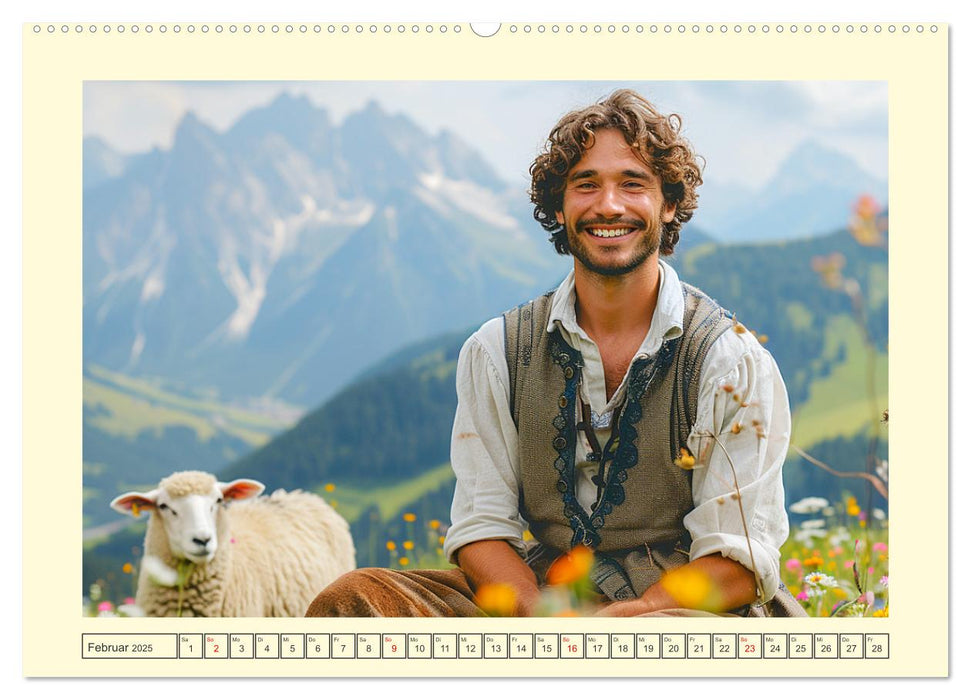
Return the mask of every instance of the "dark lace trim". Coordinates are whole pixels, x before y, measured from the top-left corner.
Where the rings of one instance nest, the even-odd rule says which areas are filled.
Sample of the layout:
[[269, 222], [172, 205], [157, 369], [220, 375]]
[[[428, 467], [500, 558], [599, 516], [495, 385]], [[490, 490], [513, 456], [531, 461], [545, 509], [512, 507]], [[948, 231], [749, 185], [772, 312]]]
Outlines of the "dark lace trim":
[[655, 379], [672, 363], [680, 339], [673, 339], [665, 342], [655, 357], [636, 360], [632, 366], [626, 399], [618, 424], [617, 435], [612, 435], [605, 448], [605, 453], [612, 454], [602, 496], [589, 517], [577, 500], [575, 477], [576, 430], [575, 426], [577, 391], [582, 359], [579, 352], [567, 345], [555, 332], [549, 345], [553, 360], [564, 372], [565, 386], [559, 412], [552, 423], [557, 432], [552, 445], [558, 456], [553, 464], [558, 476], [556, 487], [564, 503], [564, 514], [573, 531], [571, 547], [582, 544], [595, 549], [601, 540], [598, 530], [604, 526], [606, 516], [626, 500], [624, 485], [628, 477], [626, 472], [637, 465], [638, 458], [636, 425], [642, 417], [641, 399]]
[[627, 471], [638, 464], [637, 433], [636, 426], [643, 414], [641, 399], [657, 377], [663, 373], [671, 365], [679, 340], [675, 338], [664, 342], [655, 357], [636, 360], [632, 366], [625, 403], [618, 424], [617, 436], [611, 438], [611, 442], [617, 441], [616, 451], [609, 465], [603, 496], [591, 514], [591, 522], [598, 528], [603, 526], [605, 517], [611, 513], [614, 507], [622, 504], [627, 497], [623, 485], [628, 478]]

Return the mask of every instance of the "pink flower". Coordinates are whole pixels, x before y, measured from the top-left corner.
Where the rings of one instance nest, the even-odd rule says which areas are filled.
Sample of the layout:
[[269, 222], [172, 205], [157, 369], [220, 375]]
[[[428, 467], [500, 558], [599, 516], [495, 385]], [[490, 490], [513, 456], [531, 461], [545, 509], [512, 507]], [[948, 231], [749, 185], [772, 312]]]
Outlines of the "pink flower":
[[874, 602], [875, 597], [873, 592], [868, 591], [860, 596], [857, 601], [861, 603], [866, 603], [867, 606], [872, 606]]
[[867, 572], [870, 576], [871, 575], [874, 573], [874, 567], [871, 566], [867, 568]]
[[794, 572], [800, 570], [802, 565], [800, 559], [792, 558], [787, 560], [785, 565], [788, 570]]
[[99, 612], [110, 612], [113, 608], [113, 604], [109, 601], [104, 601], [99, 603], [97, 608]]
[[802, 590], [797, 594], [796, 599], [802, 601], [808, 600], [808, 595], [806, 591]]
[[884, 553], [888, 551], [888, 547], [886, 543], [880, 542], [876, 542], [873, 546], [873, 552], [882, 552]]
[[135, 599], [131, 597], [126, 597], [123, 601], [125, 605], [134, 605], [135, 603]]
[[844, 568], [847, 569], [852, 569], [854, 564], [855, 563], [851, 560], [844, 562]]

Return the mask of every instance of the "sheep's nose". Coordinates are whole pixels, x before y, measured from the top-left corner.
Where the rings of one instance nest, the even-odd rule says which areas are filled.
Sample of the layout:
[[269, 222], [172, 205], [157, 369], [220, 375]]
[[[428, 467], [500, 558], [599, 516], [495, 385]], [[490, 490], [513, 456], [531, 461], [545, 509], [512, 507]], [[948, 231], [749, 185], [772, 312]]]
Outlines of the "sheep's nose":
[[205, 546], [211, 541], [212, 537], [193, 537], [192, 542], [200, 546]]

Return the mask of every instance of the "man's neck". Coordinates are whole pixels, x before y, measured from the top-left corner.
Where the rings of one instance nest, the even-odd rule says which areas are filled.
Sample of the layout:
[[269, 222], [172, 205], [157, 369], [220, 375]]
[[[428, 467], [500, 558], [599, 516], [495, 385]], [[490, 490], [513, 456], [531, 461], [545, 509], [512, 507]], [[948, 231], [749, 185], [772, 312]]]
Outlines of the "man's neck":
[[578, 324], [599, 345], [602, 340], [620, 337], [635, 337], [641, 342], [649, 329], [657, 303], [660, 284], [660, 272], [658, 258], [656, 253], [635, 270], [623, 276], [611, 277], [592, 273], [575, 260], [576, 311]]

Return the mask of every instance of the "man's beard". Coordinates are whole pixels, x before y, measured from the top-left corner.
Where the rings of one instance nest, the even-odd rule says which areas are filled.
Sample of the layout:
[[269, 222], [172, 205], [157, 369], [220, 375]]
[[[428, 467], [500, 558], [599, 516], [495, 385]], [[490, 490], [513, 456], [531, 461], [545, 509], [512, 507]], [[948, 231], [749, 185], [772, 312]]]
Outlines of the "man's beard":
[[[566, 226], [567, 239], [570, 252], [587, 270], [603, 277], [617, 277], [625, 275], [637, 269], [658, 250], [660, 245], [661, 227], [660, 216], [648, 221], [634, 218], [611, 221], [594, 219], [578, 221], [575, 227]], [[579, 233], [592, 225], [625, 225], [636, 229], [635, 235], [640, 237], [628, 260], [607, 264], [601, 264], [595, 261], [583, 237], [589, 234]]]

